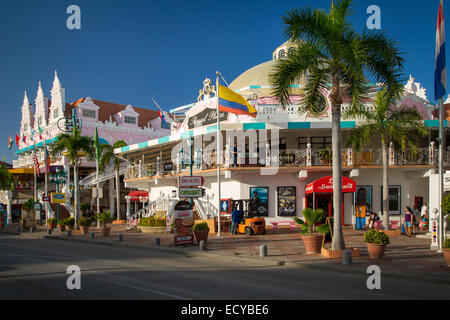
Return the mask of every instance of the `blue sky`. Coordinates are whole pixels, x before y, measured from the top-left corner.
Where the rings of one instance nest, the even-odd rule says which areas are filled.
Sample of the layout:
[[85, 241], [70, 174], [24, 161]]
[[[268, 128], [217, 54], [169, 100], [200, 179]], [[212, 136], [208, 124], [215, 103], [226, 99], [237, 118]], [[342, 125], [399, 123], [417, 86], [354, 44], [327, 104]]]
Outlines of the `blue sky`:
[[[70, 102], [82, 97], [89, 96], [93, 98], [142, 107], [155, 108], [150, 98], [154, 97], [165, 110], [194, 102], [205, 77], [214, 78], [216, 70], [220, 70], [229, 83], [241, 73], [254, 65], [270, 60], [273, 50], [284, 42], [282, 17], [288, 10], [308, 5], [312, 7], [328, 8], [331, 0], [280, 0], [242, 1], [172, 0], [144, 1], [138, 0], [40, 1], [2, 0], [0, 4], [0, 106], [2, 113], [0, 129], [0, 157], [10, 161], [15, 158], [14, 152], [7, 149], [8, 135], [13, 136], [19, 131], [23, 93], [27, 90], [30, 101], [34, 102], [39, 79], [42, 83], [45, 94], [49, 97], [55, 68], [66, 91], [66, 101]], [[405, 74], [411, 74], [424, 85], [430, 99], [433, 92], [436, 21], [439, 1], [399, 0], [391, 1], [355, 0], [351, 20], [361, 32], [369, 16], [366, 12], [367, 7], [374, 4], [380, 6], [382, 29], [397, 40], [406, 58]], [[81, 8], [81, 30], [68, 30], [66, 26], [67, 6], [75, 4]], [[446, 18], [448, 10], [444, 9]]]

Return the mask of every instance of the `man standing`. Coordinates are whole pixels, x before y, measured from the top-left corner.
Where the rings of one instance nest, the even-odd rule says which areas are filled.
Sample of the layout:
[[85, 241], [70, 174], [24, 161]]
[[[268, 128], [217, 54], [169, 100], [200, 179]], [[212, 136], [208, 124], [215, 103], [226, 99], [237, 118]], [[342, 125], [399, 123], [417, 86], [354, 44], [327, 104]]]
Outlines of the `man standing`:
[[235, 205], [234, 209], [232, 212], [232, 219], [231, 234], [234, 235], [237, 233], [237, 229], [240, 222], [242, 216], [242, 212], [239, 210], [237, 205]]
[[232, 150], [233, 158], [233, 163], [232, 167], [237, 167], [239, 166], [237, 160], [238, 152], [237, 145], [235, 142]]

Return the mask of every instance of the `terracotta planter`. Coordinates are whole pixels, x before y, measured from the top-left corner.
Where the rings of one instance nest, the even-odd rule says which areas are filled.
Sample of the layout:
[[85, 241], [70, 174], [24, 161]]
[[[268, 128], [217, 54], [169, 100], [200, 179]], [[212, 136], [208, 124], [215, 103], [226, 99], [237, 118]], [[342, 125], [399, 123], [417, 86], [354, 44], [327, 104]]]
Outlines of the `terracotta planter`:
[[66, 230], [66, 226], [64, 225], [58, 225], [58, 229], [60, 232], [64, 232]]
[[203, 240], [206, 242], [208, 238], [209, 230], [197, 230], [199, 231], [195, 231], [194, 233], [197, 243], [201, 243], [199, 242]]
[[88, 234], [89, 232], [89, 227], [91, 226], [80, 226], [81, 234]]
[[450, 249], [442, 249], [444, 254], [444, 257], [446, 261], [448, 266], [450, 267]]
[[106, 226], [100, 226], [100, 232], [103, 237], [105, 237], [109, 236], [111, 228]]
[[303, 236], [301, 237], [304, 243], [305, 248], [306, 250], [306, 254], [317, 254], [321, 253], [322, 242], [323, 240], [323, 235], [313, 235], [309, 236]]
[[51, 229], [52, 230], [56, 228], [57, 227], [57, 223], [49, 223], [48, 225], [48, 229]]
[[371, 243], [366, 243], [370, 259], [381, 259], [384, 255], [386, 245], [383, 245]]

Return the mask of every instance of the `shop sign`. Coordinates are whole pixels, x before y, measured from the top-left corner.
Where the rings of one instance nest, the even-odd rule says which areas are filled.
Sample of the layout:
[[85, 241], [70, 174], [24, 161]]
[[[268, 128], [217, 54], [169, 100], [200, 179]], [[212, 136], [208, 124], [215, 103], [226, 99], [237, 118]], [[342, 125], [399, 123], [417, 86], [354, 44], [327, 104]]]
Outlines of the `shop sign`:
[[180, 188], [179, 191], [179, 197], [182, 198], [196, 198], [203, 197], [203, 188]]
[[[210, 108], [206, 108], [200, 112], [199, 113], [188, 118], [188, 128], [191, 129], [201, 127], [208, 125], [217, 123], [217, 110], [215, 109]], [[226, 112], [219, 112], [219, 121], [222, 122], [227, 120], [228, 118], [228, 113]]]
[[50, 197], [48, 196], [43, 196], [42, 199], [42, 201], [47, 202], [51, 201], [50, 200]]
[[174, 212], [174, 239], [175, 245], [193, 244], [194, 241], [193, 230], [194, 221], [193, 216], [193, 209], [191, 204], [187, 201], [180, 201], [175, 205]]
[[51, 203], [55, 204], [61, 203], [59, 204], [64, 203], [66, 202], [66, 198], [65, 193], [51, 193]]
[[179, 177], [179, 187], [182, 188], [187, 188], [203, 186], [204, 181], [203, 177], [199, 176], [182, 176], [184, 177]]

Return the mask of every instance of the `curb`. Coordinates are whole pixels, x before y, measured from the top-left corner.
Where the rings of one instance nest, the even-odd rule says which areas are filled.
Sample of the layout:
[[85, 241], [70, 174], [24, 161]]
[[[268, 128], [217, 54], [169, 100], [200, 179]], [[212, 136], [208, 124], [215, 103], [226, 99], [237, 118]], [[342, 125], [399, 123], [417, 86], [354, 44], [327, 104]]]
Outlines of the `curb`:
[[[183, 256], [187, 258], [197, 257], [216, 258], [226, 258], [227, 260], [242, 261], [254, 263], [268, 263], [273, 266], [282, 266], [309, 269], [340, 272], [362, 275], [367, 274], [363, 271], [339, 265], [324, 264], [325, 261], [337, 259], [323, 259], [315, 261], [295, 262], [269, 258], [271, 257], [236, 256], [226, 256], [216, 253], [207, 250], [203, 252], [199, 251], [185, 251], [180, 249], [164, 247], [146, 246], [134, 245], [116, 241], [108, 241], [93, 239], [71, 238], [59, 235], [55, 236], [48, 235], [43, 237], [44, 239], [67, 241], [82, 243], [92, 244], [133, 249], [144, 251], [154, 251], [164, 253], [169, 253]], [[382, 271], [382, 275], [391, 278], [397, 278], [450, 285], [450, 272], [448, 279], [444, 279], [435, 277], [429, 277], [417, 275], [410, 275], [399, 272]], [[372, 264], [377, 264], [375, 259]], [[361, 268], [365, 268], [363, 264]]]

